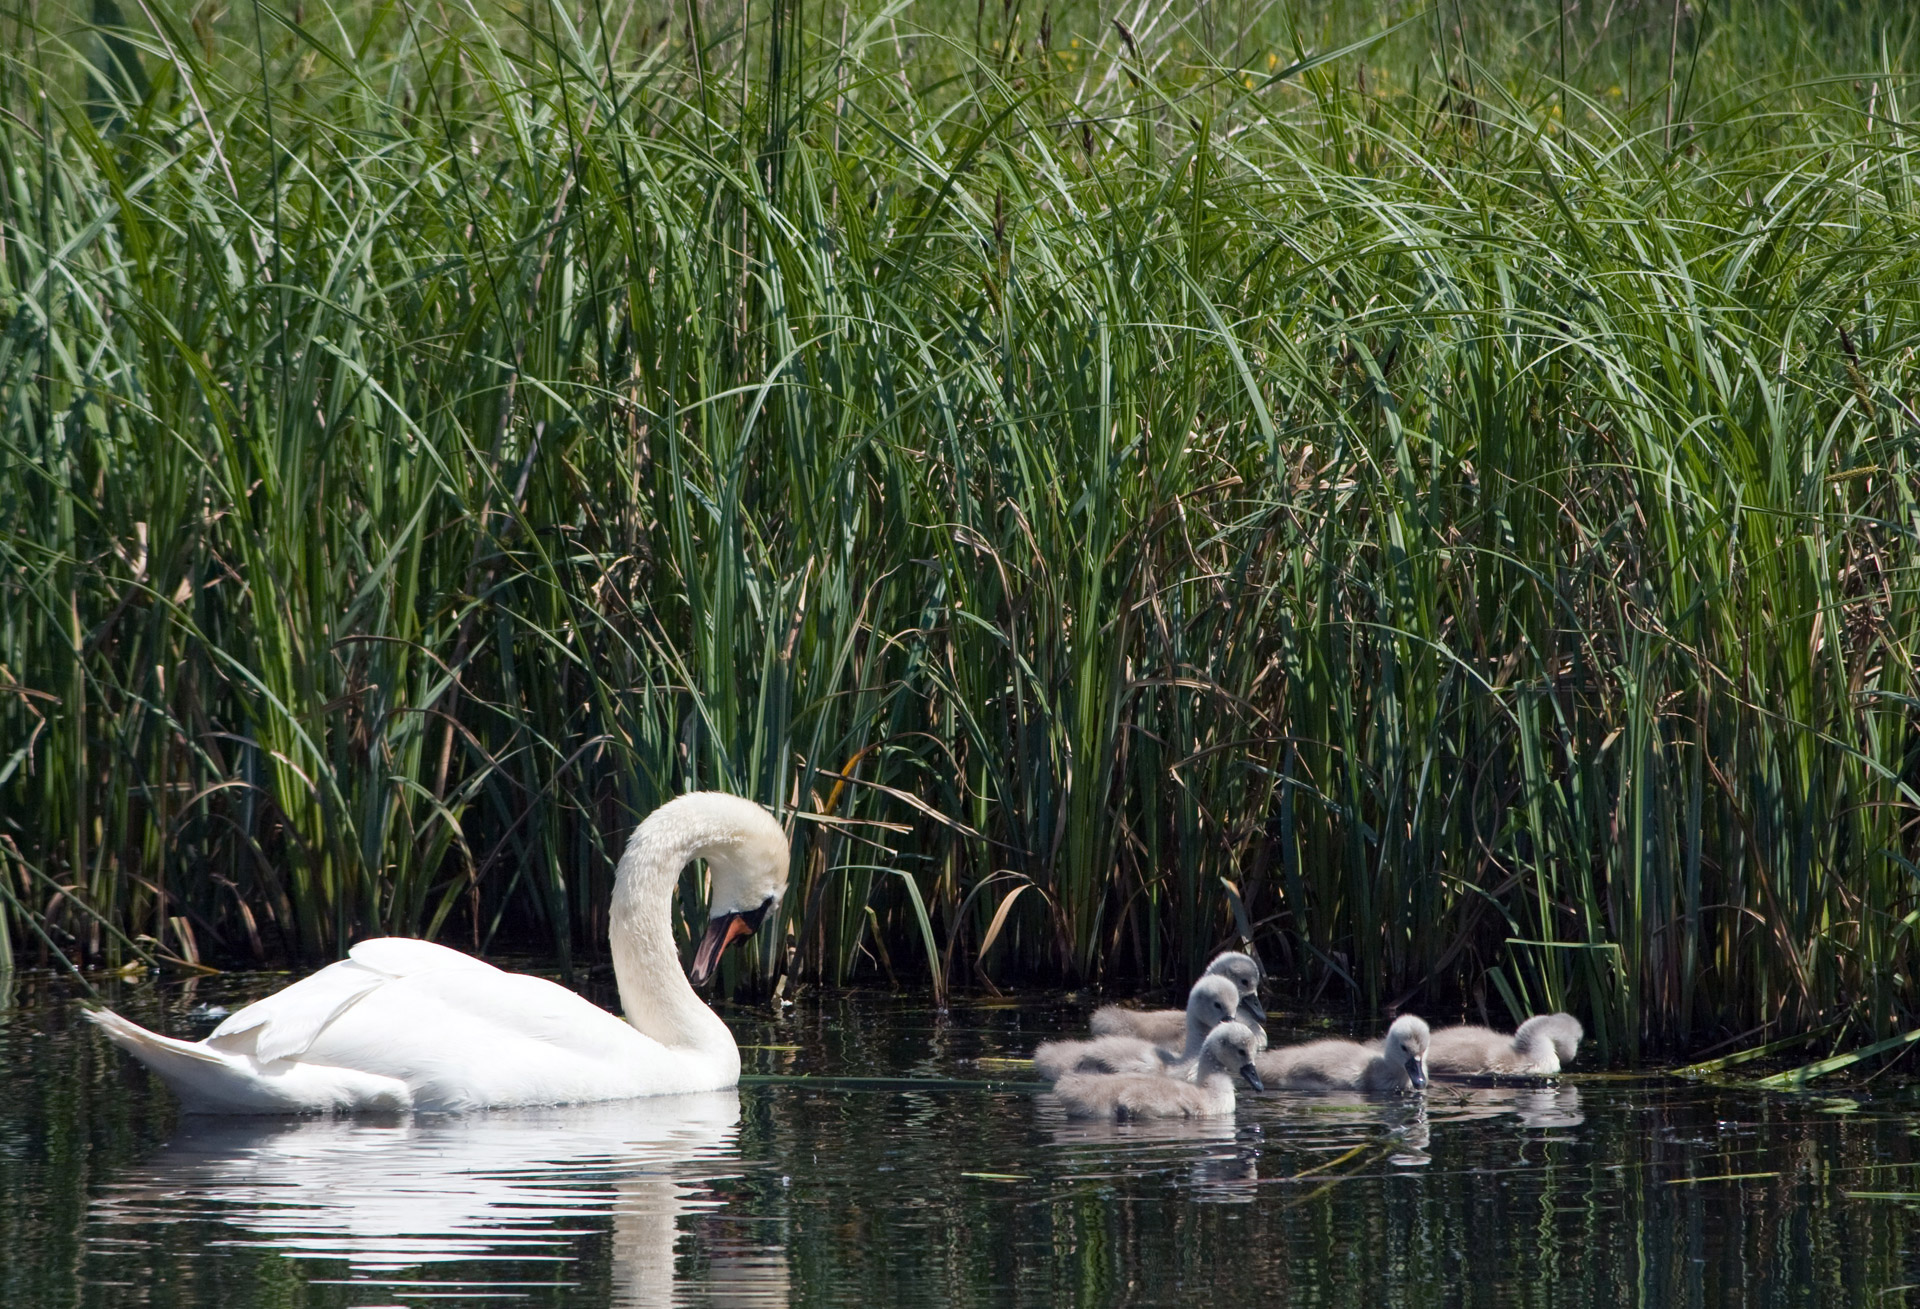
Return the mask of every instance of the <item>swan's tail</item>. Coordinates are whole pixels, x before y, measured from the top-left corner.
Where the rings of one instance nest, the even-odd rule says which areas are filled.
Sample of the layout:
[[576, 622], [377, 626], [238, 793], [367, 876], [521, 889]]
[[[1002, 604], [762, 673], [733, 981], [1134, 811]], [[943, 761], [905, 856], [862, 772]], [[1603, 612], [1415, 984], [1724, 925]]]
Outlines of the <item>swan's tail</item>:
[[204, 1042], [188, 1042], [156, 1034], [107, 1009], [98, 1009], [86, 1014], [112, 1041], [162, 1078], [190, 1111], [220, 1113], [289, 1113], [368, 1110], [404, 1113], [412, 1108], [412, 1093], [407, 1083], [393, 1076], [290, 1059], [262, 1063], [247, 1053], [223, 1051]]
[[178, 1040], [148, 1030], [109, 1009], [89, 1010], [86, 1016], [116, 1044], [162, 1078], [188, 1104], [195, 1107], [226, 1106], [257, 1108], [280, 1107], [261, 1104], [257, 1077], [243, 1064], [201, 1043]]

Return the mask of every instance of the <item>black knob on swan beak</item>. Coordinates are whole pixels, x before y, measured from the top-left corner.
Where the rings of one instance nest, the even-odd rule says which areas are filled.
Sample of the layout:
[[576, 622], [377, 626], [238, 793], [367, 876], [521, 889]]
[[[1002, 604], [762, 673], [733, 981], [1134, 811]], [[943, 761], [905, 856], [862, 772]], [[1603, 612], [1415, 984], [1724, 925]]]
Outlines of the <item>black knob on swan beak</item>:
[[736, 940], [754, 934], [776, 900], [771, 897], [755, 910], [730, 912], [712, 918], [708, 929], [698, 946], [688, 977], [694, 986], [702, 986], [711, 978], [727, 948]]

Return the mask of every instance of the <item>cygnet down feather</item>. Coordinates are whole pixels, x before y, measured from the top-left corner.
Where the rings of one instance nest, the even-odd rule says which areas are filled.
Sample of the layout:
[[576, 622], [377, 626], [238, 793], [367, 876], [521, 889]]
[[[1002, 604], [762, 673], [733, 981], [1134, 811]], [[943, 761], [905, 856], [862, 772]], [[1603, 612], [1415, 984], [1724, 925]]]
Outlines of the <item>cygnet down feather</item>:
[[[1137, 1010], [1117, 1005], [1106, 1005], [1094, 1010], [1089, 1028], [1094, 1036], [1129, 1036], [1147, 1040], [1164, 1047], [1173, 1047], [1181, 1041], [1186, 1019], [1184, 1009]], [[1258, 1048], [1266, 1048], [1265, 1014], [1259, 1000], [1259, 987], [1264, 975], [1258, 960], [1240, 951], [1225, 951], [1216, 956], [1209, 964], [1205, 975], [1224, 977], [1237, 985], [1241, 999], [1235, 1017], [1253, 1030]]]
[[1465, 1025], [1434, 1030], [1427, 1058], [1429, 1072], [1434, 1076], [1542, 1076], [1556, 1074], [1574, 1059], [1585, 1032], [1577, 1019], [1567, 1013], [1553, 1013], [1531, 1017], [1511, 1036], [1484, 1027]]
[[1401, 1015], [1391, 1026], [1379, 1051], [1357, 1042], [1329, 1039], [1267, 1050], [1255, 1063], [1262, 1079], [1272, 1086], [1305, 1090], [1356, 1090], [1379, 1093], [1397, 1093], [1424, 1088], [1427, 1082], [1426, 1057], [1431, 1035], [1426, 1023], [1413, 1015]]
[[1265, 1089], [1254, 1065], [1254, 1039], [1251, 1030], [1235, 1020], [1219, 1024], [1205, 1040], [1191, 1081], [1165, 1075], [1072, 1073], [1060, 1078], [1055, 1090], [1070, 1117], [1120, 1120], [1213, 1117], [1233, 1114], [1236, 1101], [1233, 1078], [1237, 1075], [1255, 1090]]
[[1192, 986], [1184, 1016], [1184, 1040], [1174, 1049], [1137, 1037], [1111, 1034], [1084, 1041], [1062, 1041], [1043, 1043], [1033, 1054], [1037, 1071], [1050, 1082], [1074, 1071], [1121, 1073], [1162, 1074], [1171, 1068], [1183, 1074], [1198, 1056], [1206, 1038], [1216, 1025], [1233, 1018], [1241, 999], [1233, 983], [1224, 977], [1206, 974]]

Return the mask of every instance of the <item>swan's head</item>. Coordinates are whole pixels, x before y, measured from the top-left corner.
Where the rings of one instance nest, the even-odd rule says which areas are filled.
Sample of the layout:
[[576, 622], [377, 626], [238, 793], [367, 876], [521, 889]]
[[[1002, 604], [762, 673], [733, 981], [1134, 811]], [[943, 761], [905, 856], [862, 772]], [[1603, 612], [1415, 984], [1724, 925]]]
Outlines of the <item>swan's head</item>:
[[787, 834], [770, 813], [758, 804], [731, 795], [704, 793], [675, 802], [700, 801], [711, 833], [692, 853], [706, 860], [710, 877], [709, 926], [697, 949], [688, 978], [698, 987], [711, 977], [730, 944], [753, 933], [780, 901], [787, 883], [790, 855]]
[[1219, 1024], [1234, 1019], [1242, 1001], [1239, 993], [1232, 982], [1220, 976], [1206, 975], [1196, 981], [1190, 991], [1186, 1011], [1190, 1023], [1197, 1022], [1202, 1032], [1209, 1032]]
[[1237, 1075], [1253, 1090], [1264, 1091], [1265, 1087], [1254, 1064], [1256, 1042], [1253, 1032], [1246, 1025], [1236, 1021], [1227, 1021], [1216, 1026], [1208, 1036], [1202, 1050], [1201, 1063]]
[[1401, 1015], [1390, 1027], [1384, 1043], [1384, 1056], [1390, 1065], [1404, 1072], [1413, 1088], [1424, 1088], [1427, 1083], [1426, 1057], [1430, 1042], [1430, 1029], [1424, 1021], [1414, 1015]]

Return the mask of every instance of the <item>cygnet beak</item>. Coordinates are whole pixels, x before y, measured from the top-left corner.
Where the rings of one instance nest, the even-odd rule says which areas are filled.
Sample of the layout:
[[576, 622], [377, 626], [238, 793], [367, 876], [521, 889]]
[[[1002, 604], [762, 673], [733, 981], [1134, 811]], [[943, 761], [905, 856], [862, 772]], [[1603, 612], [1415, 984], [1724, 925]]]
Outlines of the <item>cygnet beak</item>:
[[1243, 1065], [1240, 1071], [1240, 1075], [1247, 1084], [1255, 1091], [1265, 1091], [1265, 1086], [1257, 1071], [1255, 1066], [1251, 1061]]
[[1257, 995], [1247, 994], [1241, 998], [1238, 1007], [1238, 1014], [1252, 1017], [1253, 1022], [1263, 1026], [1266, 1020], [1266, 1013]]
[[1413, 1088], [1418, 1089], [1424, 1088], [1428, 1082], [1423, 1056], [1416, 1055], [1406, 1060], [1406, 1069]]
[[727, 913], [713, 918], [697, 949], [688, 977], [695, 987], [703, 986], [711, 978], [727, 948], [736, 940], [753, 934], [775, 901], [770, 899], [757, 909]]

